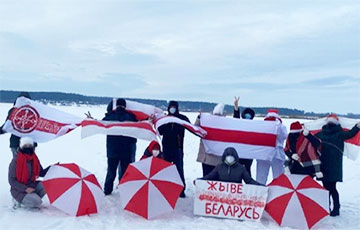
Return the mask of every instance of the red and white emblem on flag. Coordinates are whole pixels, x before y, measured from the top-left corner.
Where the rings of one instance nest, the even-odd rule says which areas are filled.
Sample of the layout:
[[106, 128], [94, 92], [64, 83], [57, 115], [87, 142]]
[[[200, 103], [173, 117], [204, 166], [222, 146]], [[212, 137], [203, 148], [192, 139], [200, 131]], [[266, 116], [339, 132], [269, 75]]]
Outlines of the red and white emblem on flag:
[[34, 130], [36, 127], [39, 121], [39, 115], [37, 111], [33, 108], [30, 106], [25, 105], [15, 110], [10, 118], [11, 121], [14, 129], [22, 133], [28, 133]]
[[30, 136], [37, 142], [45, 142], [54, 139], [71, 131], [80, 125], [83, 119], [79, 117], [69, 114], [24, 97], [19, 97], [16, 102], [12, 111], [8, 119], [3, 126], [3, 130], [20, 137], [26, 136]]

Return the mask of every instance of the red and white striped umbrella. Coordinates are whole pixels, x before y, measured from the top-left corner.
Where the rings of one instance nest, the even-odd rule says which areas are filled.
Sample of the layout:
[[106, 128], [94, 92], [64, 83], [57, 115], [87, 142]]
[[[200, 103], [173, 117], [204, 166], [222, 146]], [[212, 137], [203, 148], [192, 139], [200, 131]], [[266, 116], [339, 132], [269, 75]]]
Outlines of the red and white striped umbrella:
[[70, 215], [75, 216], [89, 215], [90, 214], [97, 213], [100, 204], [104, 197], [103, 191], [95, 176], [77, 165], [73, 163], [69, 164], [58, 164], [51, 166], [44, 178], [43, 183], [50, 202], [52, 205]]
[[130, 164], [127, 169], [119, 184], [120, 200], [124, 209], [137, 214], [145, 218], [150, 219], [172, 211], [174, 209], [180, 194], [184, 187], [175, 165], [155, 157], [150, 157], [143, 160]]
[[301, 229], [310, 229], [318, 222], [325, 217], [329, 215], [329, 192], [309, 176], [289, 174], [282, 174], [281, 176], [275, 179], [268, 185], [269, 189], [267, 204], [265, 208], [266, 212], [281, 226], [291, 227]]

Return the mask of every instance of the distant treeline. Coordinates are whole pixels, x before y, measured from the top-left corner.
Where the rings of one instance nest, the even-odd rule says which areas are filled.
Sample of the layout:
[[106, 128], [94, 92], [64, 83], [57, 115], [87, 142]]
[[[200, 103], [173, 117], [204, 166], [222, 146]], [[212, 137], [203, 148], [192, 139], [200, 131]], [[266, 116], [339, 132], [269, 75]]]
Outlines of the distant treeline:
[[[78, 94], [71, 93], [53, 92], [29, 92], [32, 99], [38, 101], [45, 103], [67, 105], [79, 104], [98, 105], [107, 104], [113, 99], [110, 97], [86, 96]], [[179, 101], [180, 109], [181, 111], [194, 112], [211, 112], [216, 104], [216, 103], [203, 102], [187, 101]], [[271, 107], [278, 109], [281, 116], [304, 118], [303, 117], [311, 118], [322, 117], [327, 115], [329, 113], [320, 113], [306, 112], [302, 110], [285, 108], [281, 108]], [[0, 102], [5, 103], [13, 103], [21, 91], [0, 90]], [[124, 98], [142, 103], [153, 105], [162, 109], [166, 110], [168, 101], [163, 100], [145, 99], [131, 98]], [[265, 115], [269, 107], [252, 107], [255, 111], [257, 115]], [[228, 115], [233, 113], [233, 105], [225, 105], [225, 111]], [[341, 114], [344, 116], [351, 118], [360, 118], [360, 114], [353, 114]], [[243, 110], [243, 107], [239, 108]]]

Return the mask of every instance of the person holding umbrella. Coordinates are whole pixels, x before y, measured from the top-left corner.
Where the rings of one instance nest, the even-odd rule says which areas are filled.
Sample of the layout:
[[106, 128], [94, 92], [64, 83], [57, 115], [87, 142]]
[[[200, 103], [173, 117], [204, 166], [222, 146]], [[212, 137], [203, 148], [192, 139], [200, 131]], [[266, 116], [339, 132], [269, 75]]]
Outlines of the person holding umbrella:
[[11, 187], [11, 194], [14, 200], [14, 208], [20, 207], [22, 205], [29, 208], [39, 208], [42, 203], [41, 199], [46, 193], [42, 184], [38, 179], [38, 177], [43, 177], [46, 173], [49, 168], [43, 169], [35, 152], [35, 148], [33, 139], [29, 137], [22, 137], [19, 142], [19, 147], [17, 153], [11, 162], [9, 166], [8, 180]]
[[144, 152], [143, 156], [139, 159], [142, 160], [152, 156], [162, 159], [163, 159], [163, 155], [161, 151], [160, 144], [156, 141], [152, 141], [149, 145]]

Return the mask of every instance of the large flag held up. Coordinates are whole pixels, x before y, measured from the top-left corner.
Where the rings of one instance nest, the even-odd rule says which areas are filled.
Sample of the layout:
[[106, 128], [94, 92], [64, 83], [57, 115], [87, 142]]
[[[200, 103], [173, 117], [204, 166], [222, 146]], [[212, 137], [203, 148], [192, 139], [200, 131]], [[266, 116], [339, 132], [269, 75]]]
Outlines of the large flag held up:
[[[356, 136], [352, 138], [345, 141], [344, 150], [343, 154], [349, 158], [349, 159], [356, 160], [358, 157], [360, 153], [360, 131]], [[326, 118], [323, 118], [304, 123], [305, 128], [309, 130], [313, 134], [315, 134], [321, 131], [322, 127], [326, 124]], [[339, 122], [344, 131], [347, 131], [351, 129], [357, 124], [358, 120], [348, 118], [340, 117], [339, 118]]]
[[273, 158], [276, 141], [278, 127], [279, 123], [275, 121], [268, 121], [252, 120], [238, 119], [227, 117], [216, 116], [209, 114], [201, 114], [200, 123], [201, 128], [205, 130], [207, 134], [203, 139], [204, 146], [206, 152], [216, 155], [221, 156], [227, 147], [234, 147], [241, 158], [253, 159], [270, 160]]
[[[164, 112], [163, 110], [154, 106], [137, 102], [129, 100], [126, 100], [126, 110], [132, 113], [136, 116], [137, 120], [141, 121], [149, 119], [149, 117], [154, 116], [158, 116], [163, 114]], [[113, 101], [111, 102], [113, 112], [116, 108], [116, 102], [118, 98], [113, 98]]]
[[13, 109], [3, 127], [5, 131], [20, 137], [27, 136], [31, 137], [37, 142], [46, 142], [52, 140], [69, 132], [78, 127], [82, 121], [83, 118], [72, 115], [43, 104], [24, 97], [18, 97]]
[[181, 125], [189, 131], [194, 134], [202, 138], [206, 136], [207, 134], [207, 132], [203, 129], [188, 122], [180, 119], [174, 116], [162, 116], [155, 121], [155, 126], [157, 131], [161, 126], [171, 123], [175, 123]]
[[119, 135], [137, 138], [150, 141], [157, 140], [156, 132], [153, 128], [153, 124], [147, 121], [133, 122], [114, 122], [110, 121], [88, 120], [84, 120], [81, 124], [82, 128], [81, 137], [83, 138], [97, 134], [114, 135]]

